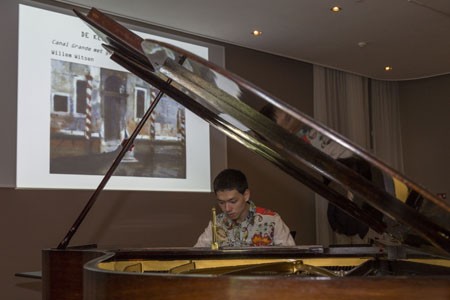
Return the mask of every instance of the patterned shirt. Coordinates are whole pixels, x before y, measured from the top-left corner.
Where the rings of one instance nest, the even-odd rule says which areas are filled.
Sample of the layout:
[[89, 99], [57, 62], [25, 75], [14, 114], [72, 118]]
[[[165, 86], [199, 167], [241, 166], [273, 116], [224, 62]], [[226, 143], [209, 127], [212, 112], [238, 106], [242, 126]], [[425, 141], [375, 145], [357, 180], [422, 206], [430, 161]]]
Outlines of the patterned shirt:
[[[218, 214], [216, 219], [217, 231], [217, 238], [220, 247], [237, 247], [260, 246], [295, 246], [295, 243], [290, 233], [289, 229], [278, 214], [270, 210], [264, 208], [256, 207], [254, 203], [250, 202], [250, 208], [246, 219], [241, 222], [237, 222], [230, 219], [223, 213]], [[210, 247], [212, 240], [212, 222], [210, 221], [204, 233], [202, 233], [194, 247]]]
[[306, 142], [312, 145], [316, 148], [335, 159], [342, 158], [346, 158], [351, 157], [353, 153], [348, 149], [322, 134], [311, 128], [303, 128], [297, 133], [297, 137], [298, 136]]

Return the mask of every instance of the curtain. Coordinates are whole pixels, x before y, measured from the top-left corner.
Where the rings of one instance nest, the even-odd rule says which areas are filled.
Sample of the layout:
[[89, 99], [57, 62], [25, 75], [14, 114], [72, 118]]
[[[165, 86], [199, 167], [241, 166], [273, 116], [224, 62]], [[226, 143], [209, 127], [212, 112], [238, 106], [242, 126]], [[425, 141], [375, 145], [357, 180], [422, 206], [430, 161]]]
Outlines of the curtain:
[[371, 80], [371, 101], [372, 115], [373, 153], [387, 164], [400, 172], [404, 172], [401, 137], [400, 110], [398, 86], [398, 82], [391, 82]]
[[[314, 118], [322, 123], [338, 132], [369, 151], [373, 150], [374, 154], [395, 168], [403, 170], [399, 109], [398, 85], [394, 82], [376, 81], [360, 76], [319, 66], [314, 66]], [[327, 221], [327, 213], [328, 201], [316, 194], [316, 242], [325, 246], [332, 244], [353, 244], [367, 242], [356, 237], [348, 237], [335, 234]]]
[[[361, 147], [368, 148], [370, 144], [370, 135], [367, 134], [370, 130], [369, 118], [368, 85], [368, 79], [363, 77], [347, 73], [318, 66], [314, 66], [314, 118], [360, 145]], [[327, 213], [328, 201], [316, 194], [315, 198], [316, 208], [316, 239], [318, 243], [327, 246], [331, 244], [339, 243], [338, 238], [333, 232], [327, 221]]]

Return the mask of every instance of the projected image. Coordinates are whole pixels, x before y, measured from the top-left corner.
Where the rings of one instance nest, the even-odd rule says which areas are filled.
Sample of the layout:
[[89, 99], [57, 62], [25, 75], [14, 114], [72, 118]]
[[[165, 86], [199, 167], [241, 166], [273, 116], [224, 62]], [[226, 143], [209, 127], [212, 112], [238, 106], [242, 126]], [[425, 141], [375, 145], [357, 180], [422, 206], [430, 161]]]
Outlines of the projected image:
[[[51, 106], [50, 129], [50, 174], [76, 174], [99, 175], [105, 174], [121, 149], [122, 145], [135, 129], [159, 91], [146, 82], [130, 73], [71, 62], [51, 59]], [[185, 108], [168, 97], [163, 97], [135, 140], [132, 149], [128, 151], [113, 175], [130, 176], [186, 178]]]
[[[65, 14], [19, 4], [19, 46], [18, 69], [16, 188], [80, 189], [96, 189], [123, 147], [124, 143], [131, 135], [158, 94], [158, 90], [114, 62], [102, 45], [102, 40], [84, 22], [70, 14]], [[210, 131], [207, 123], [169, 97], [163, 96], [134, 141], [132, 149], [128, 151], [108, 181], [105, 189], [114, 190], [165, 191], [210, 191]], [[144, 38], [160, 40], [177, 46], [207, 59], [209, 55], [208, 47], [170, 37], [165, 37], [136, 30], [137, 34]]]

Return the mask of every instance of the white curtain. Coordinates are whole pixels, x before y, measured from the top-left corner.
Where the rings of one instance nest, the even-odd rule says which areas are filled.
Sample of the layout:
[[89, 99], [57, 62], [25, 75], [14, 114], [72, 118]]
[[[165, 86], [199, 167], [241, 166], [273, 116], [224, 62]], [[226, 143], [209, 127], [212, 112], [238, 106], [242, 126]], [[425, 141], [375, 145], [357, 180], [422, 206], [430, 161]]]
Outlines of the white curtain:
[[[399, 112], [398, 87], [396, 83], [370, 80], [367, 78], [314, 65], [314, 118], [348, 138], [360, 146], [371, 151], [371, 128], [373, 128], [372, 142], [375, 154], [392, 166], [401, 170], [402, 164]], [[316, 194], [316, 242], [325, 246], [330, 244], [343, 243], [349, 244], [366, 242], [356, 237], [347, 238], [333, 233], [327, 221], [327, 211], [328, 201]]]
[[371, 97], [373, 137], [373, 153], [387, 164], [400, 172], [404, 172], [403, 163], [401, 136], [400, 111], [398, 84], [397, 82], [391, 82], [371, 80]]
[[[370, 131], [369, 116], [368, 89], [368, 82], [367, 78], [351, 74], [318, 66], [314, 66], [314, 118], [350, 139], [361, 146], [367, 149], [370, 144], [370, 137], [367, 133]], [[327, 213], [328, 201], [316, 194], [316, 242], [325, 246], [332, 244], [339, 243], [338, 238], [331, 229], [327, 220]]]

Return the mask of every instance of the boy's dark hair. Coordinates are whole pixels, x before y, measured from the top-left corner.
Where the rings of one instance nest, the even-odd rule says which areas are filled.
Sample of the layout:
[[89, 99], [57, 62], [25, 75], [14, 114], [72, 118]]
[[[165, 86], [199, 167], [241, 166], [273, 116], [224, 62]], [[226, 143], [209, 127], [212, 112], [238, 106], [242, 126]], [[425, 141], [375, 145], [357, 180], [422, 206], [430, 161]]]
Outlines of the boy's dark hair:
[[276, 119], [276, 110], [275, 106], [274, 106], [270, 104], [266, 104], [261, 108], [260, 113], [269, 118], [270, 120], [275, 121]]
[[248, 188], [248, 183], [245, 174], [239, 170], [231, 169], [225, 169], [218, 174], [214, 180], [213, 184], [214, 192], [216, 193], [223, 190], [231, 190], [236, 189], [239, 193], [243, 194]]

